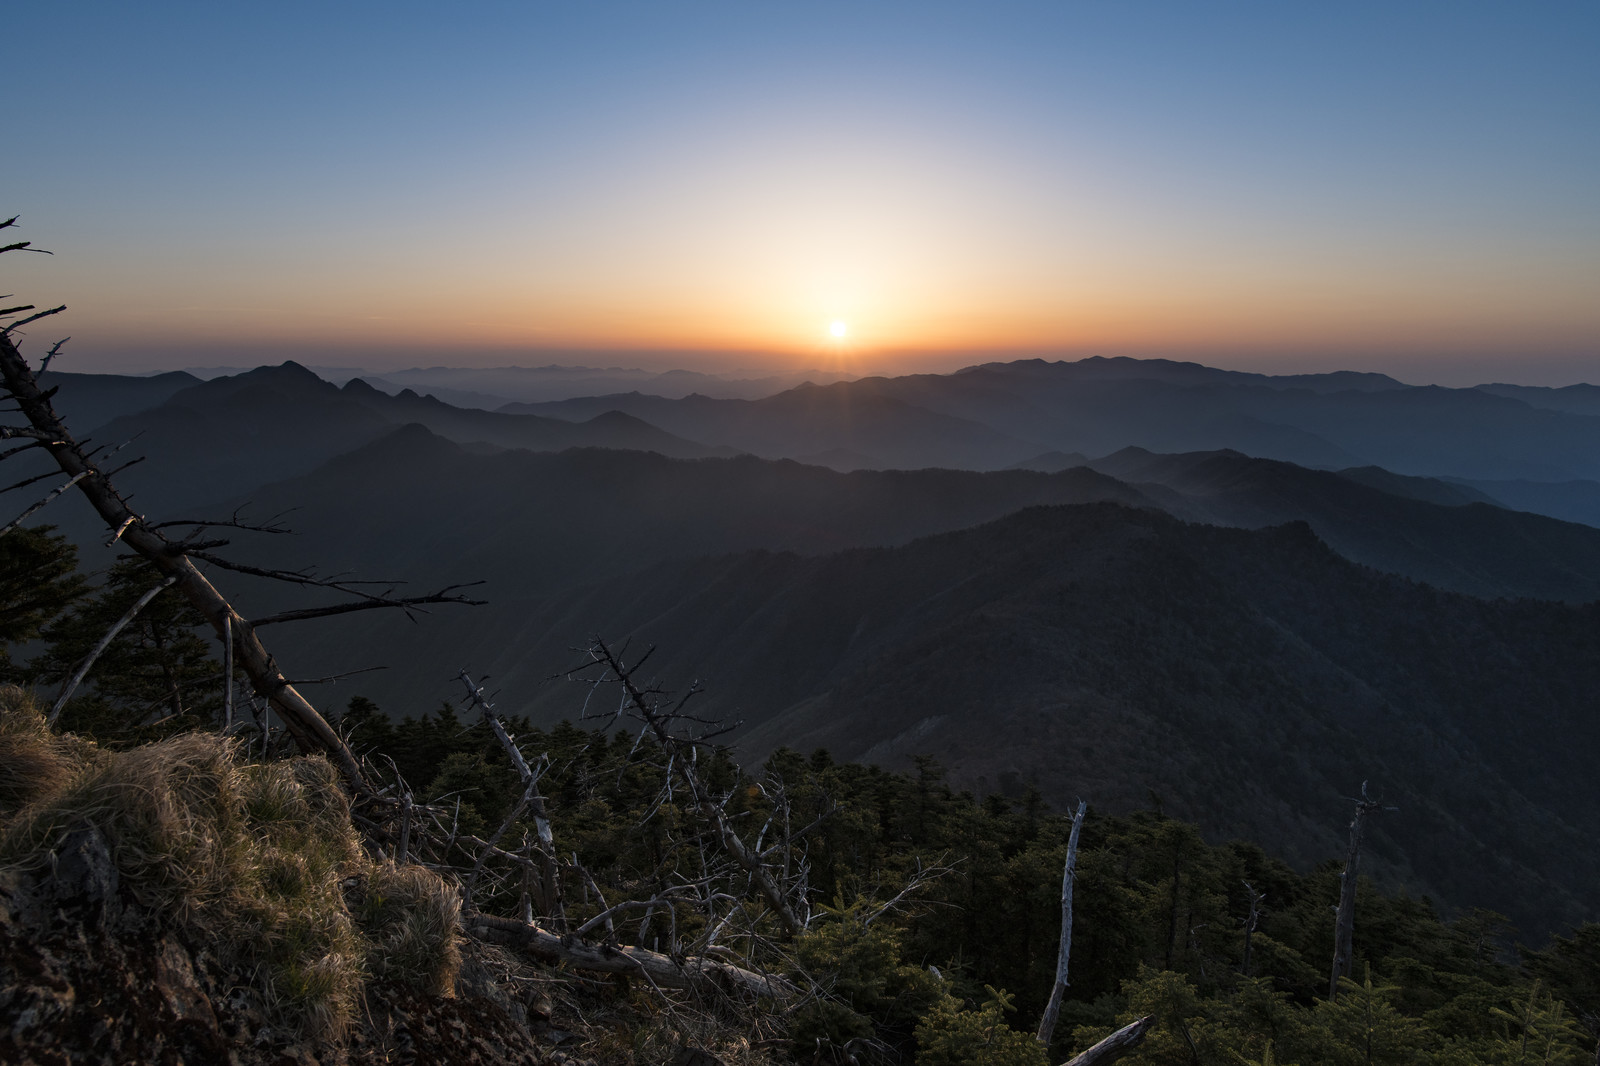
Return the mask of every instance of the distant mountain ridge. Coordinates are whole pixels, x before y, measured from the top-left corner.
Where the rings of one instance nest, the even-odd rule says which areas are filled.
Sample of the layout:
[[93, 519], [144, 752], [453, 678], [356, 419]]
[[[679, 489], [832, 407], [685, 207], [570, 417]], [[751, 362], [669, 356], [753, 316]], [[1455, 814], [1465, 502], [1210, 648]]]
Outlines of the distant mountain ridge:
[[[1592, 693], [1600, 682], [1600, 607], [1481, 600], [1443, 592], [1348, 563], [1322, 544], [1302, 522], [1251, 532], [1185, 524], [1162, 514], [1106, 503], [1029, 509], [989, 524], [890, 547], [808, 557], [760, 552], [670, 563], [559, 597], [541, 611], [540, 630], [589, 629], [663, 649], [662, 681], [680, 689], [697, 677], [706, 688], [699, 713], [745, 723], [732, 742], [749, 759], [781, 746], [904, 767], [916, 753], [935, 756], [961, 785], [985, 791], [1036, 784], [1058, 808], [1083, 795], [1114, 810], [1145, 805], [1150, 791], [1218, 837], [1244, 836], [1301, 862], [1339, 851], [1344, 796], [1369, 777], [1402, 811], [1379, 829], [1380, 876], [1515, 914], [1526, 930], [1592, 915], [1600, 903], [1600, 860], [1586, 842], [1600, 831], [1600, 793], [1577, 784], [1590, 780], [1589, 754], [1600, 740]], [[545, 722], [573, 714], [579, 697], [549, 684], [531, 709]]]
[[[525, 699], [573, 641], [601, 628], [599, 619], [558, 635], [542, 623], [551, 597], [671, 561], [758, 550], [816, 553], [903, 544], [914, 537], [968, 528], [1034, 505], [1109, 501], [1171, 513], [1186, 520], [1257, 527], [1301, 520], [1349, 559], [1443, 587], [1490, 597], [1536, 597], [1582, 602], [1600, 598], [1600, 530], [1479, 504], [1449, 505], [1393, 494], [1336, 474], [1229, 454], [1174, 456], [1128, 453], [1116, 458], [1129, 483], [1082, 466], [1047, 475], [1031, 471], [862, 471], [846, 474], [788, 461], [746, 457], [686, 461], [630, 451], [484, 452], [453, 444], [413, 424], [294, 479], [265, 485], [206, 510], [224, 515], [243, 502], [255, 516], [292, 509], [297, 538], [271, 538], [243, 549], [255, 563], [405, 580], [413, 587], [483, 579], [488, 607], [452, 614], [444, 629], [375, 616], [354, 627], [332, 622], [293, 627], [274, 639], [308, 671], [322, 676], [357, 665], [405, 664], [407, 672], [364, 679], [362, 688], [399, 712], [413, 706], [421, 691], [410, 671], [438, 679], [438, 696], [448, 695], [448, 680], [468, 660]], [[304, 597], [279, 590], [241, 592], [256, 614], [305, 605]]]
[[98, 440], [136, 440], [149, 462], [128, 472], [125, 483], [155, 505], [181, 507], [230, 496], [254, 485], [307, 473], [321, 464], [407, 424], [422, 424], [452, 440], [511, 448], [558, 450], [571, 447], [614, 447], [692, 458], [727, 453], [666, 433], [619, 412], [603, 411], [582, 423], [459, 408], [408, 390], [390, 397], [357, 378], [338, 388], [293, 361], [232, 376], [192, 382], [165, 395], [158, 404], [116, 417], [93, 431]]
[[[457, 441], [542, 449], [577, 446], [642, 448], [679, 456], [748, 452], [770, 458], [791, 458], [841, 469], [912, 469], [932, 466], [981, 470], [1036, 466], [1060, 470], [1063, 456], [1106, 456], [1130, 446], [1164, 454], [1228, 451], [1333, 471], [1377, 467], [1397, 476], [1444, 478], [1514, 508], [1595, 525], [1600, 517], [1600, 388], [1585, 385], [1554, 389], [1492, 384], [1463, 390], [1406, 385], [1384, 375], [1352, 372], [1275, 375], [1229, 371], [1188, 362], [1097, 357], [1070, 362], [1026, 360], [970, 366], [951, 374], [922, 374], [802, 385], [756, 399], [614, 393], [500, 407], [498, 423], [484, 410], [441, 402], [403, 387], [393, 396], [373, 387], [352, 395], [390, 427], [416, 420]], [[165, 421], [174, 433], [221, 435], [228, 427], [209, 424], [205, 405], [255, 383], [273, 367], [202, 383], [207, 387], [181, 400], [178, 394], [203, 384], [184, 374], [121, 379], [113, 375], [60, 375], [63, 402], [78, 409], [73, 423], [88, 431], [120, 414], [134, 421], [113, 431], [155, 430]], [[355, 426], [369, 416], [351, 411], [342, 426], [306, 424], [278, 453], [327, 458], [362, 435]], [[416, 374], [463, 381], [494, 374], [550, 379], [564, 386], [609, 379], [584, 378], [589, 368], [549, 367], [474, 371], [433, 368]], [[327, 406], [331, 391], [310, 396], [312, 374], [292, 363], [275, 369], [280, 379], [299, 376], [288, 392], [323, 407], [323, 421], [339, 419]], [[295, 422], [262, 409], [230, 412], [230, 423], [270, 438], [274, 430], [251, 421]], [[630, 415], [645, 426], [612, 420], [575, 433], [570, 426], [614, 411]], [[649, 378], [680, 388], [701, 379], [674, 371]], [[256, 470], [265, 478], [307, 469], [305, 462]], [[155, 405], [172, 402], [188, 406], [188, 413], [147, 414]], [[567, 426], [508, 420], [507, 415], [539, 416]], [[463, 401], [481, 402], [489, 394], [461, 394]], [[207, 493], [219, 482], [201, 477]]]
[[1307, 389], [1314, 392], [1385, 391], [1411, 387], [1385, 374], [1353, 371], [1275, 375], [1217, 368], [1194, 362], [1149, 358], [1091, 356], [1073, 362], [1026, 359], [978, 364], [956, 371], [955, 376], [998, 371], [1020, 376], [1032, 375], [1055, 379], [1067, 376], [1081, 380], [1154, 380], [1183, 385], [1216, 384], [1249, 384], [1281, 389]]
[[[1406, 385], [1384, 375], [1349, 372], [1278, 376], [1244, 373], [1173, 361], [1093, 358], [1071, 362], [1027, 360], [973, 366], [954, 373], [875, 377], [795, 389], [756, 401], [717, 400], [700, 395], [673, 400], [634, 393], [511, 406], [503, 409], [570, 419], [590, 417], [604, 407], [623, 410], [686, 438], [721, 443], [769, 457], [825, 456], [839, 449], [851, 464], [903, 468], [935, 464], [994, 470], [1053, 452], [1102, 456], [1132, 445], [1164, 453], [1230, 450], [1329, 470], [1378, 466], [1397, 474], [1489, 482], [1600, 480], [1600, 420], [1585, 389], [1539, 390], [1495, 386], [1461, 389]], [[893, 419], [899, 437], [882, 446], [875, 425]], [[816, 421], [824, 405], [831, 411], [831, 422]]]

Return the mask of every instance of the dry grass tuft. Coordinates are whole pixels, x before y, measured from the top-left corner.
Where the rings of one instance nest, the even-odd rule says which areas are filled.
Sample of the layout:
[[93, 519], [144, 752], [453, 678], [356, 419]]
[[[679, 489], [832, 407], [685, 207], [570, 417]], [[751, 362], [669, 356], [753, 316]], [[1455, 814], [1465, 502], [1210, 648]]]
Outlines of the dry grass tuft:
[[26, 803], [54, 795], [65, 789], [93, 760], [95, 747], [74, 737], [54, 734], [47, 727], [44, 716], [24, 690], [8, 685], [0, 687], [0, 818], [8, 818]]
[[250, 842], [233, 873], [238, 890], [232, 901], [230, 922], [263, 966], [267, 984], [278, 1003], [311, 1035], [337, 1037], [354, 1017], [364, 977], [364, 941], [348, 910], [343, 891], [345, 879], [360, 875], [368, 863], [349, 819], [349, 807], [333, 767], [322, 758], [299, 758], [281, 762], [239, 767], [239, 804]]
[[72, 828], [93, 824], [110, 840], [119, 874], [145, 902], [169, 904], [186, 918], [231, 893], [230, 851], [237, 848], [241, 832], [235, 784], [237, 775], [231, 745], [215, 736], [187, 734], [123, 752], [96, 752], [94, 758], [71, 760], [75, 768], [48, 775], [40, 792], [19, 797], [23, 801], [0, 833], [0, 864], [28, 867], [43, 864]]
[[148, 906], [156, 907], [239, 962], [255, 966], [260, 991], [281, 1022], [309, 1037], [337, 1038], [354, 1018], [368, 975], [436, 993], [450, 990], [459, 966], [459, 898], [453, 886], [426, 869], [371, 861], [351, 823], [348, 801], [335, 769], [319, 756], [264, 764], [244, 763], [235, 744], [211, 734], [186, 734], [122, 751], [105, 751], [88, 742], [50, 733], [41, 714], [19, 689], [0, 690], [0, 867], [43, 869], [69, 833], [93, 825], [109, 841], [121, 881]]
[[369, 963], [374, 977], [437, 994], [450, 991], [461, 963], [459, 927], [460, 899], [455, 887], [430, 871], [417, 866], [399, 866], [387, 861], [372, 868], [359, 913], [370, 940]]

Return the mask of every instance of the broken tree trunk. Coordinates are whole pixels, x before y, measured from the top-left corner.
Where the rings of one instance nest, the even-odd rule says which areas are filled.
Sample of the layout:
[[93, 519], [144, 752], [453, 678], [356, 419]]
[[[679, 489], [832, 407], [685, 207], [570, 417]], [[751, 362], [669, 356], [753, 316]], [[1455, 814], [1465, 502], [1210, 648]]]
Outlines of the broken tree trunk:
[[1068, 974], [1071, 946], [1073, 914], [1073, 895], [1079, 838], [1086, 811], [1086, 801], [1080, 800], [1071, 827], [1063, 873], [1061, 899], [1061, 926], [1055, 982], [1037, 1032], [1037, 1039], [1048, 1048], [1053, 1037], [1061, 1005], [1068, 983]]
[[1260, 913], [1260, 904], [1265, 897], [1263, 893], [1257, 892], [1249, 882], [1243, 882], [1249, 896], [1249, 910], [1244, 927], [1244, 939], [1242, 968], [1241, 972], [1247, 979], [1250, 975], [1253, 932], [1258, 928]]
[[569, 937], [563, 937], [531, 923], [475, 913], [463, 920], [467, 932], [478, 938], [518, 948], [546, 962], [563, 963], [581, 971], [641, 975], [660, 988], [718, 989], [768, 997], [781, 1002], [792, 997], [797, 991], [791, 983], [776, 975], [765, 975], [705, 956], [677, 957], [636, 947], [591, 944]]
[[1141, 1018], [1118, 1030], [1067, 1062], [1062, 1066], [1106, 1066], [1141, 1044], [1148, 1030], [1155, 1023], [1155, 1015]]
[[1337, 998], [1339, 979], [1350, 975], [1352, 964], [1354, 913], [1356, 898], [1357, 874], [1367, 817], [1387, 808], [1369, 798], [1367, 790], [1367, 782], [1363, 782], [1360, 797], [1356, 801], [1355, 815], [1351, 823], [1346, 865], [1341, 877], [1341, 888], [1335, 926], [1335, 945], [1329, 985], [1329, 1002]]

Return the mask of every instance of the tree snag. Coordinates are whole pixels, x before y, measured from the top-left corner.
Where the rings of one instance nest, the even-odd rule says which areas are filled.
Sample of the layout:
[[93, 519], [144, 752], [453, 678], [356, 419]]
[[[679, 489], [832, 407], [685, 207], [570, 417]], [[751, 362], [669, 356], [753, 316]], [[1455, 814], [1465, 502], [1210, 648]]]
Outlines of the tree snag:
[[1356, 898], [1357, 873], [1367, 817], [1381, 811], [1395, 811], [1396, 807], [1387, 807], [1368, 797], [1368, 784], [1364, 780], [1351, 824], [1346, 865], [1341, 877], [1341, 887], [1335, 925], [1335, 946], [1331, 972], [1328, 998], [1331, 1003], [1337, 998], [1339, 978], [1350, 976], [1352, 965], [1354, 913]]
[[1037, 1039], [1048, 1048], [1052, 1039], [1067, 986], [1072, 934], [1073, 912], [1073, 893], [1075, 881], [1079, 839], [1086, 812], [1086, 801], [1080, 800], [1071, 825], [1063, 873], [1061, 896], [1061, 927], [1055, 981], [1037, 1031]]

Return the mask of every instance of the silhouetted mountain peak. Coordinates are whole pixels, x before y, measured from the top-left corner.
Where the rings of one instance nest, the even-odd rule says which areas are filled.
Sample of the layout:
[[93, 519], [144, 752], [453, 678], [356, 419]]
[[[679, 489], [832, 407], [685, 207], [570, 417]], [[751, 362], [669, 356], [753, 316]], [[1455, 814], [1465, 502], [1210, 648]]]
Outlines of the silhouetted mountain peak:
[[292, 360], [287, 360], [275, 366], [264, 365], [236, 376], [232, 379], [240, 383], [263, 384], [332, 390], [332, 386], [307, 367]]
[[436, 434], [420, 423], [408, 423], [348, 453], [330, 461], [329, 468], [336, 468], [345, 464], [367, 465], [375, 463], [381, 466], [397, 468], [414, 468], [425, 463], [463, 454], [462, 446]]
[[613, 409], [599, 414], [581, 424], [595, 428], [614, 428], [643, 429], [658, 433], [663, 432], [646, 421], [635, 416]]
[[245, 394], [260, 396], [277, 395], [294, 399], [335, 396], [339, 395], [339, 389], [299, 363], [289, 360], [275, 366], [265, 365], [239, 374], [211, 379], [183, 391], [174, 398], [212, 402]]

